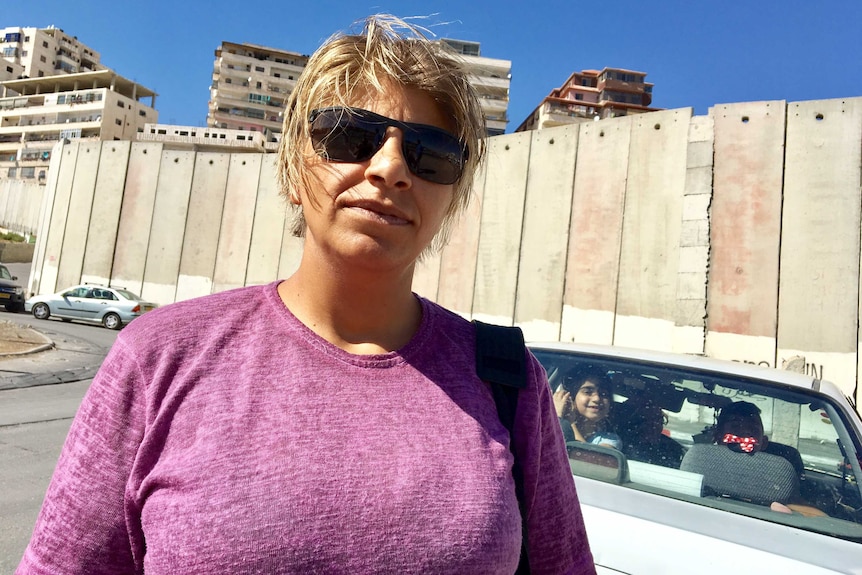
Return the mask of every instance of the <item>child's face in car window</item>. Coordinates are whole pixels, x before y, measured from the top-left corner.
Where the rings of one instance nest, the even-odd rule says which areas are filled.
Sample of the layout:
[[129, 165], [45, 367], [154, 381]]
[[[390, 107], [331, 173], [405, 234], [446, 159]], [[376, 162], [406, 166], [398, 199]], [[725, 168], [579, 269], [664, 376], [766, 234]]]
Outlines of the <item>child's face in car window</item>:
[[606, 418], [608, 414], [610, 405], [610, 395], [607, 389], [601, 387], [591, 380], [586, 380], [580, 387], [575, 397], [575, 405], [577, 410], [581, 416], [588, 420], [596, 422], [600, 421]]

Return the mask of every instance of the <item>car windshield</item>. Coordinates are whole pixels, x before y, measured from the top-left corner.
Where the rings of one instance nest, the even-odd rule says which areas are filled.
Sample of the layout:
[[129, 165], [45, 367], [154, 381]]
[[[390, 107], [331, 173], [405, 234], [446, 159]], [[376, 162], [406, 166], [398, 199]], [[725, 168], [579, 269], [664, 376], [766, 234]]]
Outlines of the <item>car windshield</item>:
[[[545, 368], [556, 402], [568, 392], [573, 405], [560, 421], [569, 451], [569, 459], [574, 474], [656, 494], [855, 541], [862, 542], [862, 502], [859, 441], [839, 409], [826, 395], [750, 378], [667, 365], [564, 351], [536, 349], [532, 350]], [[576, 395], [589, 377], [611, 389], [605, 415], [595, 423], [578, 413]], [[580, 426], [594, 435], [575, 439], [569, 429]]]

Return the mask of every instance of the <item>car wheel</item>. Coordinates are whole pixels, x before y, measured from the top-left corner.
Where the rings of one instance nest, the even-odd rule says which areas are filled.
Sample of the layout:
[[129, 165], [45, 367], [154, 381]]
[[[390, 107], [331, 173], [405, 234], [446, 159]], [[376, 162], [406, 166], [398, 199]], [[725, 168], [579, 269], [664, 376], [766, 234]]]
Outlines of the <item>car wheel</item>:
[[117, 314], [113, 313], [109, 313], [104, 316], [102, 321], [104, 326], [108, 329], [113, 330], [119, 330], [122, 326], [122, 322], [120, 318]]
[[43, 320], [50, 318], [50, 310], [47, 304], [43, 303], [36, 303], [32, 308], [32, 313], [35, 318]]

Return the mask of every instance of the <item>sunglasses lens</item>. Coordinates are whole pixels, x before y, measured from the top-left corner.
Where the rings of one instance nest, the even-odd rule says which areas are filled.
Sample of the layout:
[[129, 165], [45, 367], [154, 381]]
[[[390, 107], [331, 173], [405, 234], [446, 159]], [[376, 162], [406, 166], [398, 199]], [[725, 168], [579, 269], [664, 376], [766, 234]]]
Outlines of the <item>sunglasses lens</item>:
[[371, 158], [381, 148], [388, 125], [402, 129], [403, 145], [402, 150], [407, 166], [413, 174], [429, 182], [448, 185], [453, 184], [460, 178], [466, 153], [458, 139], [449, 133], [431, 126], [402, 123], [367, 111], [343, 108], [330, 108], [313, 112], [311, 118], [310, 135], [313, 148], [318, 154], [330, 161], [350, 162], [362, 162]]
[[373, 156], [379, 148], [383, 133], [384, 127], [370, 125], [346, 111], [334, 109], [321, 111], [312, 120], [310, 133], [313, 149], [319, 154], [330, 160], [346, 162], [361, 162], [367, 160]]
[[454, 184], [460, 177], [462, 169], [462, 149], [459, 141], [445, 133], [429, 130], [417, 130], [409, 134], [405, 134], [404, 153], [405, 159], [411, 172], [423, 179], [440, 184]]

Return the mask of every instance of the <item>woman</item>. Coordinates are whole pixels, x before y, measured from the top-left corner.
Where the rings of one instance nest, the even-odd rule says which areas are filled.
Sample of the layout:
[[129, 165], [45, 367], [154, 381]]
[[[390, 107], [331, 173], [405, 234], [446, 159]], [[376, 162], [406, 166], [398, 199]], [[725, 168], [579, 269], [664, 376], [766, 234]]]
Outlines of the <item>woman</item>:
[[617, 434], [609, 430], [608, 421], [613, 394], [612, 383], [605, 373], [595, 370], [579, 370], [568, 378], [559, 386], [553, 397], [556, 411], [566, 441], [579, 441], [618, 449], [622, 449], [622, 442]]
[[[520, 559], [521, 520], [513, 485], [509, 435], [499, 421], [489, 387], [476, 376], [473, 325], [410, 291], [416, 259], [443, 242], [451, 220], [466, 204], [482, 149], [483, 123], [479, 103], [457, 63], [400, 21], [377, 16], [357, 35], [335, 36], [313, 55], [287, 106], [279, 176], [283, 192], [301, 214], [296, 230], [304, 235], [304, 252], [297, 272], [285, 280], [165, 306], [133, 322], [120, 334], [76, 417], [19, 573], [513, 573]], [[521, 391], [512, 440], [523, 471], [530, 568], [535, 573], [594, 573], [575, 491], [542, 367], [528, 356], [529, 386]]]

